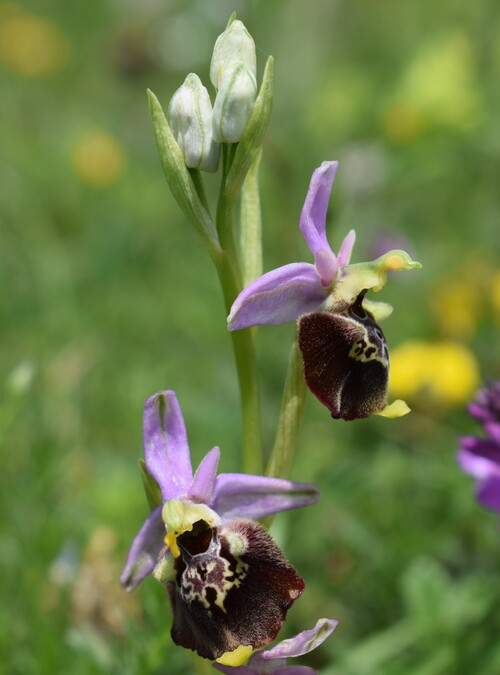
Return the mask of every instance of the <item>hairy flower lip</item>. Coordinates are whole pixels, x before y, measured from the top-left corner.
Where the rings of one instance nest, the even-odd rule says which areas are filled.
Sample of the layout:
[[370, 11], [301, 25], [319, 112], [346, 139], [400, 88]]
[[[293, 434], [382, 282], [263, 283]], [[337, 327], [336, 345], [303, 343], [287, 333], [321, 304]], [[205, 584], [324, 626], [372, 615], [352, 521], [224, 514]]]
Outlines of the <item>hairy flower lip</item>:
[[263, 647], [276, 637], [285, 619], [287, 611], [304, 590], [304, 581], [296, 572], [262, 526], [250, 520], [237, 520], [218, 527], [214, 531], [206, 550], [196, 554], [176, 558], [174, 562], [175, 576], [167, 579], [167, 587], [173, 610], [172, 638], [177, 645], [194, 650], [204, 658], [217, 659], [227, 656], [239, 648], [250, 646], [254, 649]]
[[[335, 313], [327, 311], [311, 313], [300, 318], [298, 324], [298, 341], [304, 361], [304, 376], [309, 389], [330, 412], [333, 418], [348, 421], [367, 417], [384, 409], [387, 404], [388, 374], [388, 353], [385, 338], [381, 330], [368, 312], [364, 312], [364, 318], [358, 318], [351, 308], [345, 313]], [[358, 307], [358, 314], [365, 311]]]

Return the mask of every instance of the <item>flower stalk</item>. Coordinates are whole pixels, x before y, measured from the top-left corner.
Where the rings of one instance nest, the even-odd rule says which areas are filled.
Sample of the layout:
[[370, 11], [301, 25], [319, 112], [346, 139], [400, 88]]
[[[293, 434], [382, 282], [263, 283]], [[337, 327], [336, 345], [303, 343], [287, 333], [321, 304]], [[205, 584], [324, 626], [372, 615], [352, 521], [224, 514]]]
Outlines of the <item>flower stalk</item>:
[[304, 372], [302, 360], [298, 345], [294, 341], [290, 354], [287, 374], [284, 387], [280, 415], [274, 445], [266, 469], [266, 475], [283, 478], [288, 478], [292, 466], [297, 437], [299, 432], [306, 400], [307, 390], [304, 378]]
[[[250, 473], [259, 473], [262, 469], [262, 452], [260, 428], [260, 402], [258, 378], [255, 356], [255, 347], [251, 329], [231, 333], [231, 339], [238, 379], [241, 400], [242, 418], [242, 455], [243, 471]], [[228, 312], [241, 287], [241, 276], [234, 257], [223, 251], [222, 255], [215, 262], [223, 294], [226, 312]]]
[[245, 286], [253, 281], [262, 274], [262, 222], [259, 191], [258, 177], [262, 152], [259, 150], [249, 170], [242, 188], [240, 211], [240, 246], [243, 282]]

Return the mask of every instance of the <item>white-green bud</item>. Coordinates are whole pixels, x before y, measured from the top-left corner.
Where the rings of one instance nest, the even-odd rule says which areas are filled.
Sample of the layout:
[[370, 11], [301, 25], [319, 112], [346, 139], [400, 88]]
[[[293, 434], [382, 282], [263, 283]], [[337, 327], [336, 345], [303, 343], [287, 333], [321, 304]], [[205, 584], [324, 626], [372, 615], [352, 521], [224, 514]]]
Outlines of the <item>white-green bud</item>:
[[212, 127], [212, 106], [208, 92], [197, 75], [191, 72], [186, 78], [183, 84], [174, 94], [170, 102], [168, 112], [169, 122], [175, 138], [184, 156], [186, 167], [212, 172], [217, 170], [219, 160], [220, 146], [214, 141]]
[[215, 88], [220, 90], [225, 71], [229, 68], [236, 62], [244, 62], [255, 79], [256, 77], [256, 57], [255, 44], [253, 39], [242, 22], [238, 20], [234, 20], [229, 26], [217, 39], [214, 48], [210, 68], [210, 78]]
[[219, 88], [214, 105], [213, 116], [213, 137], [219, 143], [237, 143], [240, 139], [254, 108], [257, 92], [257, 86], [255, 76], [243, 62], [236, 62], [229, 68], [225, 70]]

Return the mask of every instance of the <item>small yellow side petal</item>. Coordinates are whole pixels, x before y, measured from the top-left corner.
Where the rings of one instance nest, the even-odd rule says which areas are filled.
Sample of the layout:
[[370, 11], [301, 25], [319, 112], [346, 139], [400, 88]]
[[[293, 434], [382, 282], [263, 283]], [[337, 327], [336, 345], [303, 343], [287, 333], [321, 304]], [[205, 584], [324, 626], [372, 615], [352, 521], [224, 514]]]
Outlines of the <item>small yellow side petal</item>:
[[374, 301], [364, 298], [363, 301], [363, 308], [372, 314], [374, 318], [377, 323], [383, 320], [392, 314], [393, 308], [390, 304], [384, 302], [380, 302]]
[[171, 531], [166, 534], [164, 538], [164, 542], [170, 549], [171, 554], [174, 558], [178, 558], [180, 555], [180, 550], [177, 544], [177, 537], [178, 533], [174, 531]]
[[399, 399], [390, 404], [385, 407], [385, 408], [376, 414], [380, 416], [392, 419], [403, 416], [409, 413], [410, 409], [408, 405], [403, 400]]
[[220, 657], [215, 661], [223, 665], [231, 666], [235, 667], [240, 666], [245, 664], [250, 656], [253, 650], [251, 645], [243, 646], [245, 645], [241, 645], [234, 650], [230, 652], [226, 652]]

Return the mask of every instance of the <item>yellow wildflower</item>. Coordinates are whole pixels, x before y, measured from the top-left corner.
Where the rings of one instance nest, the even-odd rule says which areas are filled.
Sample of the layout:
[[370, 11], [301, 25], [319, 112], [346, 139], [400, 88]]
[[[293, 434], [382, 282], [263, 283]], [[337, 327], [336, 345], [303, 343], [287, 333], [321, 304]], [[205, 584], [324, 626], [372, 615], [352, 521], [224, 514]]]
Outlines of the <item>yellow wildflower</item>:
[[0, 3], [0, 63], [17, 73], [26, 76], [46, 76], [58, 71], [66, 66], [69, 54], [69, 41], [59, 28], [50, 22], [34, 15], [14, 3]]
[[483, 300], [483, 290], [479, 284], [474, 284], [471, 280], [454, 278], [446, 280], [433, 289], [430, 298], [431, 309], [436, 323], [442, 335], [449, 337], [455, 337], [463, 339], [470, 339], [476, 331], [482, 310]]
[[476, 81], [476, 75], [470, 42], [464, 34], [457, 32], [451, 32], [431, 41], [419, 50], [403, 75], [401, 82], [382, 120], [384, 130], [391, 139], [397, 142], [408, 142], [422, 135], [428, 127], [445, 127], [460, 131], [467, 131], [476, 126], [481, 121], [483, 104]]
[[97, 187], [110, 185], [119, 177], [123, 170], [125, 162], [124, 152], [118, 141], [108, 133], [99, 130], [95, 130], [86, 133], [78, 138], [72, 149], [71, 158], [75, 171], [84, 182]]
[[413, 340], [400, 345], [391, 351], [390, 391], [393, 395], [414, 400], [423, 394], [433, 402], [447, 405], [460, 405], [468, 401], [473, 395], [480, 383], [479, 367], [474, 354], [463, 344], [451, 340], [432, 342]]

